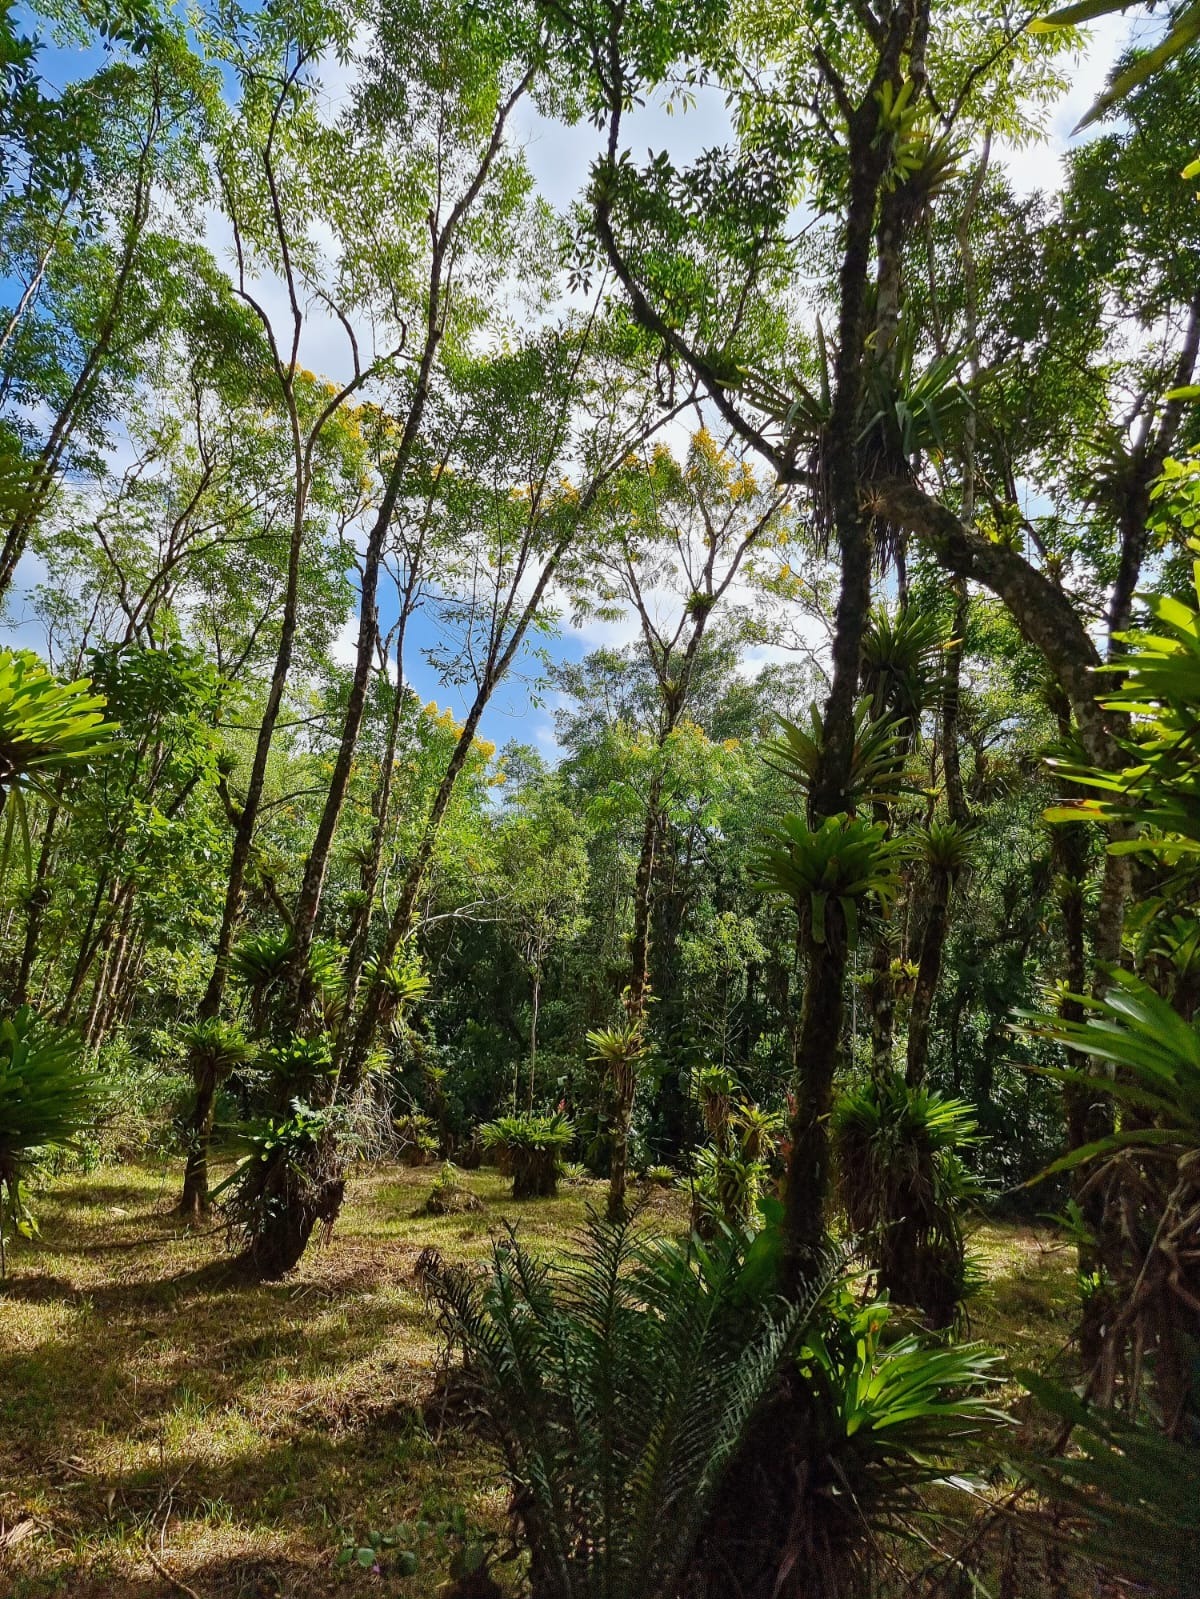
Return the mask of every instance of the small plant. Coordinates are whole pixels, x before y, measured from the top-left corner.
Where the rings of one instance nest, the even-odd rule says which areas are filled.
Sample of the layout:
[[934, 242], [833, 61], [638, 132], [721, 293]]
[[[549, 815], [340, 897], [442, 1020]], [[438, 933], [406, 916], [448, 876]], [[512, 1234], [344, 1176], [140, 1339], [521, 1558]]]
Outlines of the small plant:
[[565, 1162], [560, 1165], [559, 1172], [559, 1180], [571, 1187], [581, 1187], [591, 1183], [595, 1180], [592, 1173], [585, 1164], [578, 1162]]
[[330, 1075], [333, 1067], [331, 1042], [327, 1035], [321, 1034], [312, 1038], [288, 1036], [262, 1050], [261, 1061], [270, 1071], [277, 1086], [276, 1101], [310, 1097], [319, 1083]]
[[436, 1124], [428, 1115], [413, 1110], [393, 1120], [399, 1159], [405, 1166], [416, 1167], [431, 1164], [439, 1155], [439, 1143]]
[[413, 1524], [401, 1523], [386, 1531], [370, 1530], [361, 1541], [356, 1538], [347, 1539], [336, 1556], [335, 1567], [344, 1568], [356, 1566], [375, 1575], [390, 1575], [402, 1579], [416, 1575], [422, 1564], [416, 1545], [433, 1543], [439, 1561], [447, 1563], [451, 1583], [464, 1583], [474, 1579], [480, 1595], [490, 1591], [479, 1580], [485, 1578], [496, 1535], [473, 1526], [462, 1506], [454, 1506], [448, 1514], [436, 1520], [423, 1516]]
[[0, 1022], [0, 1279], [6, 1274], [5, 1233], [10, 1229], [27, 1238], [36, 1237], [37, 1225], [28, 1203], [25, 1180], [37, 1156], [43, 1151], [70, 1148], [77, 1134], [94, 1121], [101, 1102], [101, 1084], [82, 1064], [80, 1043], [74, 1036], [41, 1022], [27, 1005]]
[[104, 722], [105, 697], [92, 693], [90, 680], [60, 683], [35, 653], [0, 649], [0, 808], [7, 811], [0, 864], [7, 866], [15, 831], [21, 831], [27, 877], [32, 869], [29, 826], [24, 797], [28, 792], [58, 803], [48, 780], [89, 762], [111, 749], [117, 725]]
[[783, 1130], [783, 1116], [735, 1097], [739, 1091], [735, 1078], [722, 1068], [706, 1068], [697, 1075], [695, 1093], [701, 1104], [713, 1144], [697, 1152], [693, 1188], [693, 1225], [707, 1238], [720, 1225], [751, 1227], [757, 1224], [758, 1204], [772, 1157]]
[[659, 1164], [648, 1167], [641, 1175], [643, 1182], [649, 1185], [666, 1188], [672, 1187], [676, 1180], [676, 1173], [670, 1166]]
[[908, 849], [903, 841], [887, 837], [886, 826], [843, 814], [826, 817], [814, 830], [801, 814], [788, 814], [769, 832], [772, 842], [758, 858], [758, 889], [768, 895], [790, 899], [814, 943], [825, 944], [832, 933], [827, 912], [835, 905], [840, 911], [840, 926], [834, 936], [843, 936], [851, 948], [857, 943], [859, 904], [870, 896], [886, 906], [895, 897], [900, 885], [899, 867]]
[[[949, 1519], [954, 1491], [969, 1486], [971, 1455], [1010, 1419], [995, 1405], [1000, 1363], [983, 1346], [934, 1343], [910, 1333], [896, 1338], [886, 1300], [862, 1306], [847, 1287], [838, 1287], [819, 1305], [795, 1359], [759, 1415], [762, 1433], [753, 1435], [722, 1488], [702, 1557], [709, 1578], [736, 1569], [746, 1592], [772, 1592], [789, 1550], [804, 1549], [806, 1592], [841, 1599], [890, 1591], [891, 1540], [916, 1544], [929, 1540], [929, 1523]], [[764, 1445], [771, 1450], [771, 1471], [762, 1471]], [[963, 1498], [965, 1513], [975, 1501]]]
[[[847, 798], [853, 809], [893, 803], [911, 787], [905, 745], [905, 729], [902, 719], [874, 716], [869, 696], [859, 701], [854, 714], [854, 739]], [[808, 727], [779, 718], [783, 736], [766, 744], [764, 754], [768, 764], [795, 783], [801, 791], [807, 794], [821, 760], [824, 738], [821, 708], [814, 703], [809, 709]]]
[[431, 980], [415, 966], [398, 960], [386, 965], [381, 964], [373, 957], [364, 963], [363, 976], [368, 984], [378, 984], [381, 996], [380, 1017], [383, 1024], [392, 1027], [394, 1031], [402, 1028], [409, 1012], [428, 992]]
[[61, 684], [34, 652], [0, 650], [0, 786], [6, 793], [19, 784], [41, 791], [45, 778], [71, 763], [88, 761], [110, 748], [116, 725], [104, 722], [105, 696], [93, 693], [88, 679]]
[[460, 1268], [437, 1266], [429, 1280], [448, 1334], [465, 1352], [465, 1372], [505, 1458], [513, 1511], [530, 1550], [530, 1587], [535, 1599], [657, 1599], [684, 1591], [695, 1545], [732, 1457], [827, 1281], [824, 1277], [794, 1303], [776, 1298], [741, 1237], [725, 1233], [710, 1246], [684, 1246], [644, 1234], [628, 1216], [611, 1223], [590, 1211], [583, 1234], [565, 1260], [530, 1255], [511, 1233], [495, 1245], [490, 1271], [481, 1277]]
[[401, 1523], [387, 1531], [369, 1530], [363, 1540], [351, 1539], [344, 1543], [335, 1560], [335, 1565], [340, 1568], [355, 1566], [381, 1576], [386, 1569], [399, 1578], [414, 1576], [420, 1567], [417, 1552], [409, 1546], [414, 1540], [413, 1528]]
[[[248, 997], [253, 1028], [258, 1033], [268, 1032], [278, 1022], [277, 1005], [294, 959], [294, 939], [290, 930], [266, 930], [246, 934], [235, 947], [230, 958], [230, 977], [245, 990]], [[338, 946], [317, 939], [310, 947], [302, 976], [303, 983], [317, 1012], [326, 1022], [335, 1020], [344, 999], [342, 992], [342, 951]]]
[[482, 1202], [461, 1180], [462, 1174], [453, 1162], [445, 1161], [422, 1209], [426, 1215], [448, 1215], [480, 1211], [484, 1208]]
[[512, 1195], [515, 1200], [556, 1195], [561, 1155], [574, 1139], [574, 1127], [560, 1111], [549, 1115], [541, 1114], [504, 1116], [482, 1126], [480, 1130], [484, 1148], [499, 1152], [502, 1158], [502, 1169], [513, 1178]]
[[742, 1102], [733, 1113], [732, 1126], [744, 1159], [767, 1162], [774, 1156], [785, 1128], [785, 1118], [781, 1112], [766, 1110], [754, 1103]]
[[708, 1134], [717, 1148], [724, 1149], [729, 1139], [731, 1119], [741, 1086], [732, 1072], [721, 1066], [704, 1066], [694, 1073], [692, 1084], [692, 1091]]
[[701, 1236], [711, 1237], [720, 1224], [749, 1228], [755, 1221], [765, 1168], [761, 1161], [747, 1157], [733, 1150], [722, 1151], [705, 1146], [696, 1153], [693, 1222]]

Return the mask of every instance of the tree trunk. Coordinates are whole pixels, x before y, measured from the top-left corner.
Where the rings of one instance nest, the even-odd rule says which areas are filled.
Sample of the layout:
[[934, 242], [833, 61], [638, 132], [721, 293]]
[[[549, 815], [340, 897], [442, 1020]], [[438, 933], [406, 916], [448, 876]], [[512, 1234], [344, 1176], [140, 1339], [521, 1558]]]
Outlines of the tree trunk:
[[[198, 1011], [200, 1021], [218, 1017], [227, 981], [228, 964], [242, 911], [244, 889], [272, 743], [288, 679], [298, 621], [300, 569], [304, 537], [306, 494], [300, 452], [297, 444], [297, 485], [288, 555], [286, 582], [279, 641], [271, 680], [256, 743], [246, 795], [237, 816], [221, 922], [210, 977]], [[205, 1155], [194, 1163], [193, 1189], [206, 1174], [209, 1115], [206, 1120], [198, 1095], [190, 1123]], [[194, 1197], [188, 1192], [185, 1174], [185, 1186], [179, 1205], [196, 1207]], [[199, 1082], [201, 1074], [193, 1062], [193, 1073]], [[205, 1186], [203, 1203], [207, 1204], [207, 1190]]]
[[958, 736], [961, 695], [961, 670], [963, 642], [969, 618], [969, 595], [966, 580], [960, 577], [952, 580], [955, 598], [951, 645], [945, 650], [941, 702], [941, 749], [947, 806], [951, 821], [962, 827], [969, 825], [970, 817], [962, 776]]
[[847, 958], [844, 931], [840, 926], [840, 912], [831, 907], [827, 913], [826, 942], [817, 945], [808, 940], [808, 958], [797, 1055], [795, 1109], [791, 1126], [785, 1190], [786, 1274], [791, 1286], [801, 1286], [826, 1244], [825, 1208], [829, 1187], [829, 1155], [828, 1124], [842, 1022], [844, 984]]
[[188, 1121], [185, 1137], [187, 1154], [179, 1210], [186, 1217], [197, 1219], [207, 1213], [209, 1208], [208, 1159], [213, 1122], [217, 1082], [215, 1072], [207, 1068], [198, 1075], [194, 1102]]
[[894, 1040], [895, 990], [891, 966], [892, 960], [892, 947], [886, 922], [876, 939], [872, 952], [871, 980], [869, 989], [872, 1062], [872, 1073], [878, 1081], [891, 1072]]
[[539, 966], [534, 971], [532, 987], [532, 1006], [530, 1036], [529, 1093], [528, 1110], [532, 1114], [534, 1105], [537, 1052], [537, 1035], [540, 1003], [541, 971]]
[[[12, 1000], [13, 1007], [17, 1008], [26, 1003], [34, 964], [37, 955], [43, 921], [52, 898], [49, 880], [53, 848], [60, 808], [56, 804], [49, 814], [43, 836], [36, 870], [34, 887], [26, 902], [26, 926], [20, 965]], [[66, 785], [61, 777], [54, 788], [57, 797]]]
[[[860, 498], [858, 441], [867, 323], [867, 297], [873, 218], [890, 143], [878, 138], [878, 106], [869, 95], [850, 121], [851, 175], [844, 251], [839, 281], [840, 308], [834, 394], [827, 447], [830, 505], [839, 548], [841, 576], [832, 649], [833, 676], [822, 724], [822, 748], [808, 798], [811, 823], [846, 810], [862, 646], [871, 603], [872, 536]], [[791, 1127], [785, 1201], [784, 1289], [797, 1291], [816, 1267], [825, 1244], [829, 1165], [828, 1125], [842, 1024], [847, 948], [840, 910], [829, 908], [825, 942], [815, 943], [807, 910], [802, 913], [807, 970], [797, 1058], [796, 1108]]]
[[923, 934], [917, 976], [911, 1003], [907, 1047], [906, 1082], [912, 1088], [920, 1087], [924, 1082], [927, 1068], [931, 1018], [948, 928], [951, 885], [949, 874], [935, 868]]

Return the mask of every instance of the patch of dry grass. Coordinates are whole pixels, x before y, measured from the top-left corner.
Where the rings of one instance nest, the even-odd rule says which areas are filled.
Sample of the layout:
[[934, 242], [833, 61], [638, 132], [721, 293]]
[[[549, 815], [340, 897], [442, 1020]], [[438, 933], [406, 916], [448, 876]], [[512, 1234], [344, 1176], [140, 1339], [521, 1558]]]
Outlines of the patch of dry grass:
[[497, 1173], [480, 1171], [465, 1178], [487, 1208], [467, 1216], [437, 1218], [418, 1215], [436, 1171], [384, 1168], [359, 1176], [332, 1242], [311, 1252], [287, 1283], [249, 1286], [233, 1280], [221, 1231], [191, 1233], [171, 1212], [178, 1172], [128, 1167], [55, 1182], [42, 1200], [42, 1243], [13, 1251], [10, 1282], [0, 1296], [0, 1524], [36, 1527], [0, 1555], [0, 1590], [16, 1599], [67, 1593], [74, 1599], [147, 1599], [189, 1586], [206, 1599], [389, 1592], [388, 1576], [333, 1568], [342, 1542], [424, 1517], [419, 1573], [396, 1591], [432, 1594], [446, 1563], [437, 1526], [457, 1504], [482, 1526], [502, 1527], [506, 1500], [495, 1462], [478, 1438], [441, 1427], [437, 1406], [428, 1407], [439, 1355], [434, 1329], [412, 1274], [417, 1255], [431, 1244], [453, 1259], [483, 1258], [503, 1217], [518, 1219], [526, 1238], [555, 1248], [581, 1222], [587, 1190], [564, 1188], [559, 1199], [517, 1206]]
[[[6, 1599], [161, 1599], [189, 1591], [203, 1599], [295, 1599], [358, 1594], [433, 1595], [445, 1570], [448, 1545], [440, 1526], [456, 1505], [478, 1526], [501, 1531], [507, 1501], [496, 1460], [476, 1435], [446, 1424], [432, 1396], [439, 1344], [412, 1271], [420, 1250], [433, 1244], [449, 1259], [482, 1258], [503, 1218], [518, 1219], [527, 1240], [557, 1249], [581, 1223], [585, 1203], [604, 1189], [563, 1187], [557, 1199], [515, 1205], [502, 1178], [485, 1170], [463, 1178], [485, 1203], [483, 1212], [439, 1218], [418, 1214], [437, 1171], [382, 1168], [358, 1176], [332, 1242], [309, 1253], [292, 1280], [252, 1287], [233, 1281], [221, 1231], [190, 1232], [171, 1212], [179, 1172], [127, 1167], [55, 1181], [41, 1202], [42, 1244], [13, 1251], [10, 1282], [0, 1293], [0, 1591]], [[1070, 1259], [1030, 1230], [988, 1227], [978, 1239], [990, 1282], [976, 1304], [976, 1330], [1025, 1362], [1054, 1352], [1069, 1326]], [[334, 1567], [342, 1543], [422, 1518], [428, 1525], [406, 1541], [420, 1556], [415, 1577]], [[672, 1230], [686, 1225], [686, 1195], [656, 1189], [650, 1211]]]

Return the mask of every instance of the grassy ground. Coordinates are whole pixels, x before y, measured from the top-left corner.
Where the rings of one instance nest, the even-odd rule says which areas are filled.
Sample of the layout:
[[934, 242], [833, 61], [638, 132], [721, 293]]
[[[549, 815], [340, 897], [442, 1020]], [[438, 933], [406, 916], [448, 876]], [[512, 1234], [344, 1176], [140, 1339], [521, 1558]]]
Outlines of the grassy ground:
[[[417, 1215], [436, 1173], [387, 1168], [359, 1177], [331, 1243], [310, 1253], [289, 1282], [252, 1287], [232, 1283], [221, 1232], [189, 1233], [171, 1213], [178, 1171], [126, 1166], [56, 1182], [41, 1201], [42, 1243], [13, 1251], [8, 1285], [0, 1291], [0, 1593], [7, 1599], [157, 1599], [185, 1593], [204, 1599], [313, 1599], [317, 1596], [392, 1593], [421, 1599], [436, 1592], [455, 1538], [447, 1523], [458, 1506], [475, 1526], [502, 1529], [506, 1499], [495, 1460], [474, 1436], [457, 1431], [433, 1394], [438, 1355], [436, 1334], [412, 1273], [417, 1255], [430, 1244], [452, 1260], [483, 1256], [502, 1217], [518, 1217], [525, 1237], [556, 1248], [580, 1220], [589, 1189], [565, 1189], [557, 1200], [514, 1205], [495, 1172], [469, 1175], [485, 1211], [442, 1219]], [[976, 1239], [987, 1280], [974, 1307], [974, 1330], [1021, 1363], [1048, 1364], [1066, 1343], [1072, 1311], [1071, 1257], [1033, 1229], [988, 1225]], [[385, 1555], [380, 1572], [334, 1565], [341, 1547], [408, 1523], [401, 1545], [419, 1558], [415, 1576], [400, 1578], [396, 1550]], [[657, 1191], [652, 1204], [664, 1227], [684, 1225], [685, 1196]]]

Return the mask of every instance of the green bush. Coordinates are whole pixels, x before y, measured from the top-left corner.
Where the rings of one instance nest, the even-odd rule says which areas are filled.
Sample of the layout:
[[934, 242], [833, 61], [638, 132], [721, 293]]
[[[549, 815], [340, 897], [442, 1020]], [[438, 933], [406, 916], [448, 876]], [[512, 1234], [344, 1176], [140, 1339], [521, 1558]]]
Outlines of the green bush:
[[277, 1278], [294, 1265], [317, 1221], [331, 1227], [339, 1211], [344, 1190], [344, 1161], [348, 1139], [345, 1119], [337, 1109], [316, 1109], [296, 1099], [285, 1115], [268, 1121], [243, 1135], [250, 1148], [248, 1155], [212, 1193], [212, 1199], [220, 1199], [229, 1224], [231, 1238], [240, 1238], [245, 1246], [243, 1260], [258, 1278]]
[[653, 1186], [668, 1188], [674, 1185], [677, 1175], [671, 1166], [658, 1164], [647, 1167], [641, 1174], [641, 1180], [647, 1184]]
[[393, 1119], [399, 1157], [402, 1164], [413, 1167], [431, 1164], [438, 1157], [439, 1145], [436, 1125], [432, 1117], [413, 1111]]
[[26, 1237], [36, 1236], [36, 1223], [28, 1204], [25, 1180], [36, 1158], [45, 1151], [71, 1147], [80, 1131], [95, 1121], [102, 1102], [102, 1087], [97, 1075], [84, 1067], [80, 1042], [75, 1036], [41, 1021], [27, 1005], [0, 1021], [0, 1277], [6, 1271], [5, 1234], [9, 1228]]
[[453, 1162], [445, 1161], [421, 1210], [426, 1215], [450, 1215], [481, 1211], [484, 1207], [481, 1200], [461, 1181], [462, 1173]]
[[974, 1109], [965, 1103], [921, 1088], [910, 1088], [898, 1073], [883, 1079], [844, 1093], [834, 1106], [831, 1126], [838, 1192], [852, 1230], [875, 1271], [880, 1290], [896, 1300], [919, 1307], [934, 1326], [945, 1327], [954, 1322], [971, 1282], [962, 1225], [964, 1208], [977, 1193], [977, 1186], [961, 1162], [960, 1152], [976, 1140]]
[[697, 1539], [728, 1463], [789, 1349], [794, 1347], [825, 1281], [815, 1284], [802, 1303], [786, 1304], [763, 1289], [764, 1279], [743, 1238], [726, 1232], [712, 1246], [684, 1245], [646, 1235], [628, 1218], [609, 1223], [590, 1211], [584, 1232], [568, 1257], [550, 1260], [527, 1253], [511, 1233], [495, 1247], [490, 1272], [481, 1277], [468, 1269], [438, 1266], [428, 1279], [449, 1336], [464, 1348], [465, 1372], [505, 1458], [513, 1509], [531, 1553], [530, 1582], [533, 1599], [664, 1599], [682, 1591]]
[[556, 1194], [561, 1156], [574, 1138], [574, 1127], [562, 1113], [501, 1116], [479, 1128], [485, 1150], [495, 1150], [500, 1158], [501, 1171], [513, 1178], [512, 1194], [515, 1199], [552, 1197]]
[[999, 1361], [979, 1345], [951, 1345], [910, 1334], [896, 1337], [886, 1300], [862, 1306], [848, 1288], [838, 1287], [815, 1311], [793, 1360], [783, 1368], [772, 1395], [755, 1419], [718, 1499], [697, 1560], [711, 1578], [735, 1569], [745, 1593], [770, 1594], [798, 1550], [803, 1552], [804, 1592], [840, 1599], [885, 1593], [901, 1545], [929, 1546], [938, 1521], [951, 1521], [957, 1493], [964, 1521], [974, 1513], [980, 1483], [970, 1481], [970, 1469], [990, 1464], [995, 1431], [1009, 1421], [995, 1404]]

